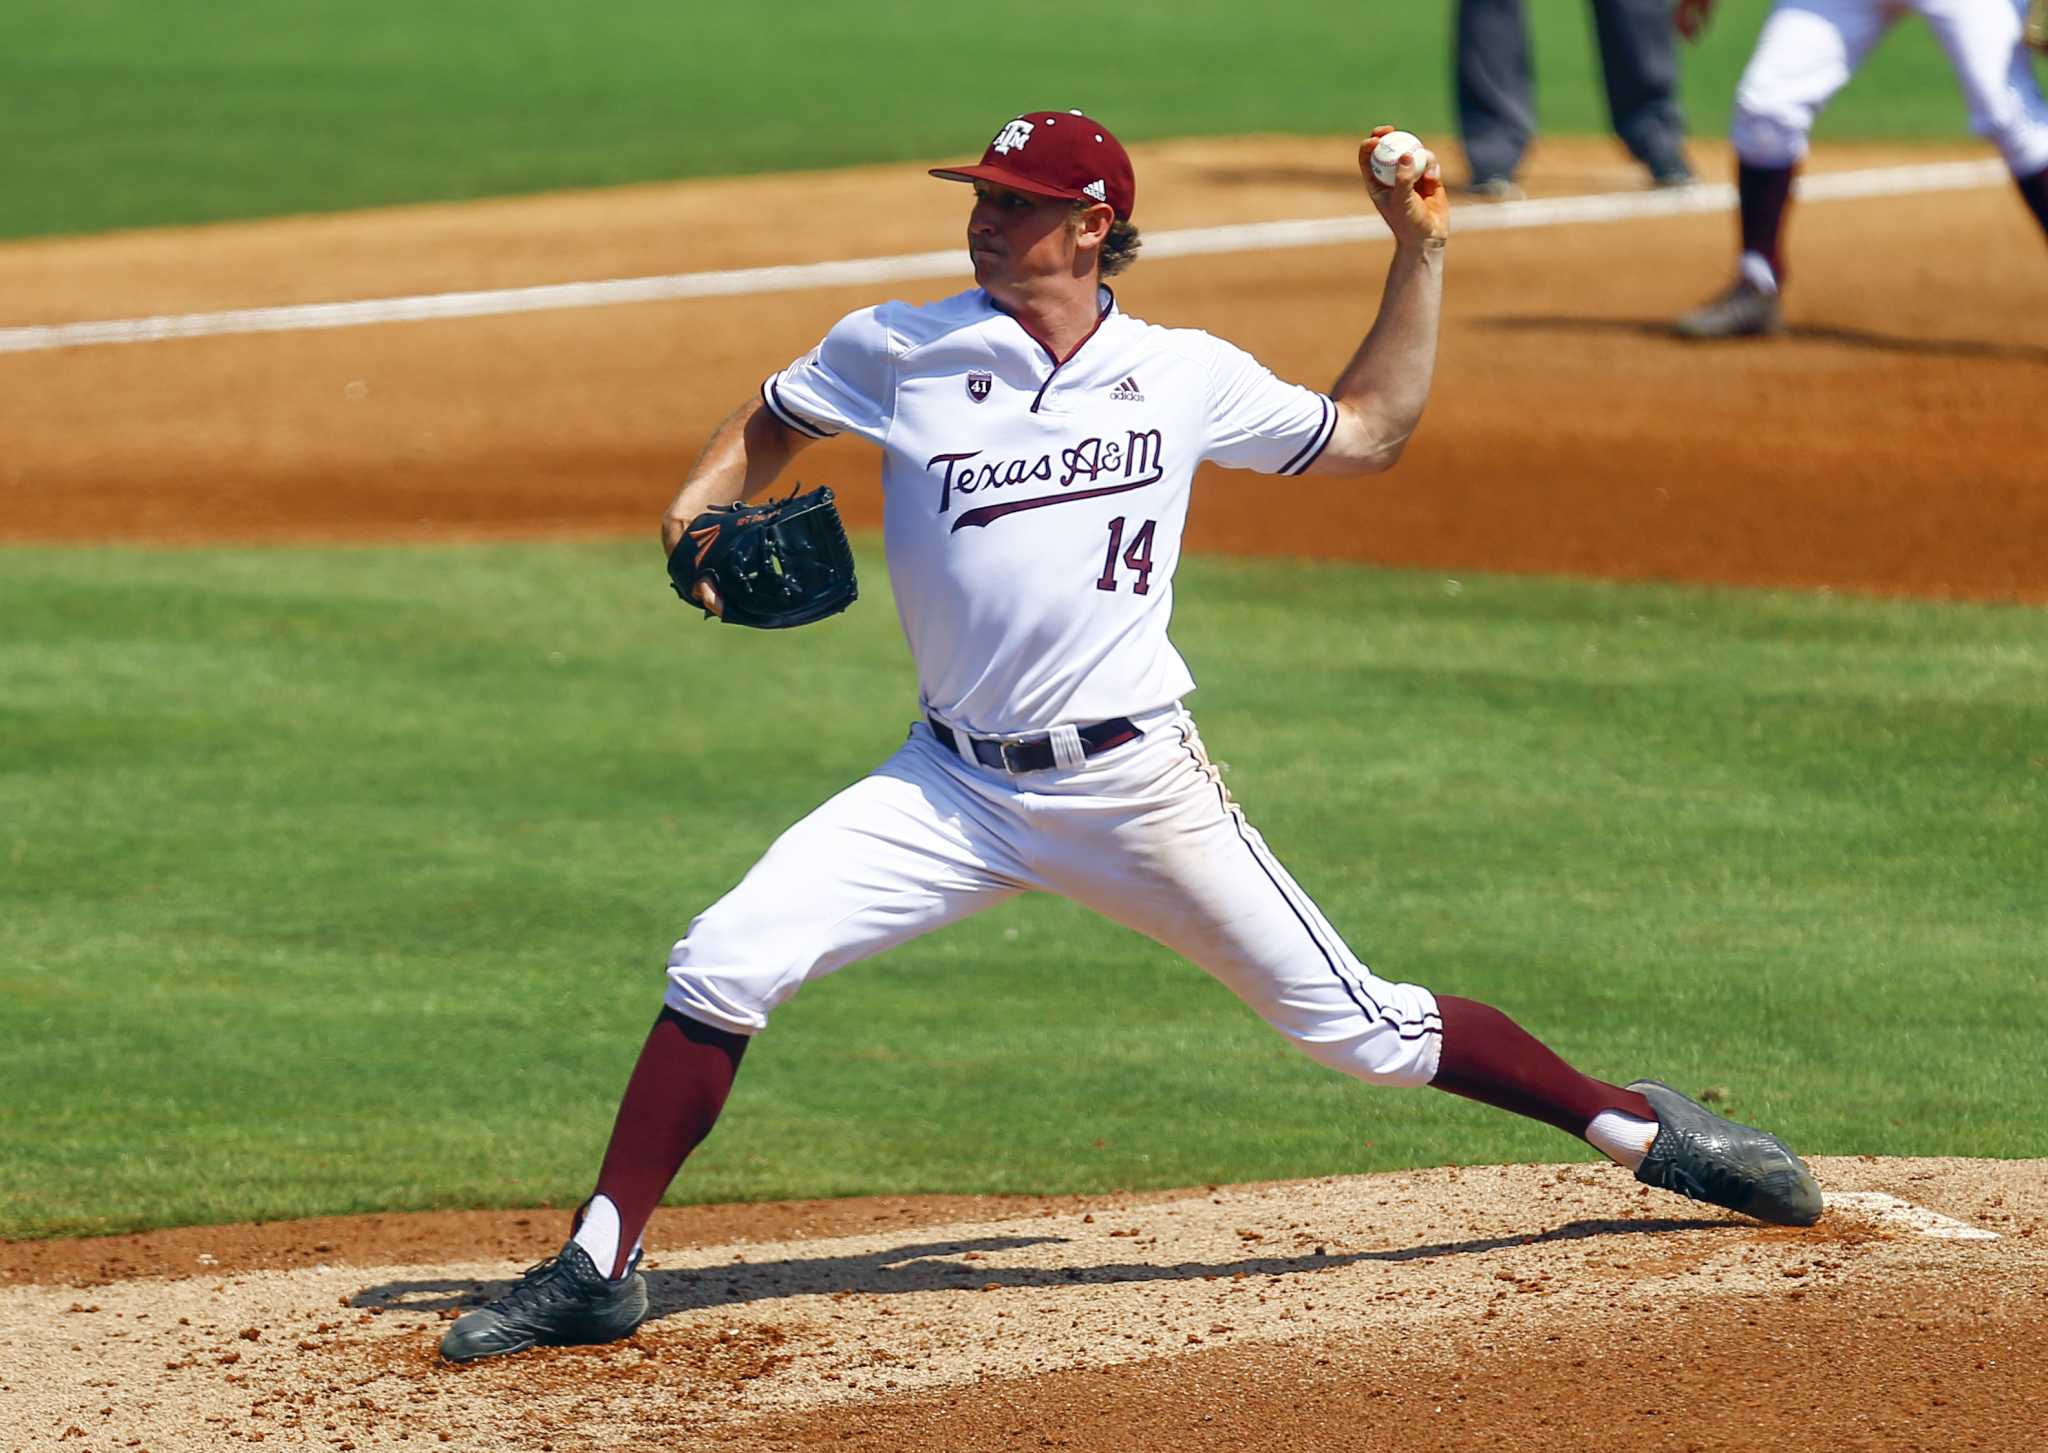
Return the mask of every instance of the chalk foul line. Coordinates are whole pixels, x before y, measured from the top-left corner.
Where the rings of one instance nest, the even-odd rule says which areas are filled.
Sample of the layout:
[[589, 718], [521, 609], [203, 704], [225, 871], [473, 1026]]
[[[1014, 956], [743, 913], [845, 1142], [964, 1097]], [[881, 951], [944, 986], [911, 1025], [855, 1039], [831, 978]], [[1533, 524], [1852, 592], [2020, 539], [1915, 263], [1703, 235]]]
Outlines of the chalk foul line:
[[[970, 271], [961, 248], [884, 257], [474, 291], [0, 328], [0, 354], [259, 333], [288, 332], [758, 294], [964, 276]], [[1454, 225], [1460, 234], [1599, 224], [1730, 210], [1737, 202], [1733, 186], [1701, 184], [1668, 190], [1545, 198], [1460, 208]], [[1269, 251], [1382, 239], [1388, 234], [1375, 214], [1336, 218], [1288, 220], [1165, 231], [1144, 237], [1145, 255], [1154, 258]], [[1817, 174], [1800, 179], [1797, 195], [1806, 202], [1826, 202], [2001, 185], [2009, 173], [2000, 160], [1909, 165]]]

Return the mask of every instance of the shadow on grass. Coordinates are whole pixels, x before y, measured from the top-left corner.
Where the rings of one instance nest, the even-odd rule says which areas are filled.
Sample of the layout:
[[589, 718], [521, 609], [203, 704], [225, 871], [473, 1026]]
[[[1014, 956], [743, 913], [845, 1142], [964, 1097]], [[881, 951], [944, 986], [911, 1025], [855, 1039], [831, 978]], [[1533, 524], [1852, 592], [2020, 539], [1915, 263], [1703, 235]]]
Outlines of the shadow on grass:
[[[853, 1293], [874, 1295], [1127, 1284], [1250, 1276], [1274, 1277], [1364, 1263], [1404, 1263], [1597, 1237], [1653, 1235], [1730, 1226], [1728, 1221], [1710, 1218], [1645, 1220], [1579, 1220], [1545, 1232], [1362, 1252], [1250, 1257], [1224, 1262], [1118, 1262], [1048, 1267], [998, 1266], [960, 1258], [1068, 1242], [1060, 1236], [994, 1236], [909, 1244], [874, 1252], [734, 1263], [714, 1267], [649, 1271], [650, 1321], [678, 1313], [795, 1297]], [[509, 1281], [393, 1281], [365, 1288], [350, 1299], [350, 1306], [431, 1313], [466, 1310], [500, 1297], [514, 1285]]]
[[1812, 324], [1789, 324], [1777, 338], [1757, 339], [1692, 340], [1679, 337], [1672, 319], [1624, 319], [1557, 315], [1549, 316], [1499, 317], [1476, 320], [1479, 328], [1504, 332], [1603, 334], [1660, 339], [1708, 349], [1773, 346], [1789, 342], [1832, 344], [1869, 351], [1935, 357], [2026, 362], [2048, 367], [2048, 346], [1989, 342], [1980, 340], [1911, 338], [1860, 329]]

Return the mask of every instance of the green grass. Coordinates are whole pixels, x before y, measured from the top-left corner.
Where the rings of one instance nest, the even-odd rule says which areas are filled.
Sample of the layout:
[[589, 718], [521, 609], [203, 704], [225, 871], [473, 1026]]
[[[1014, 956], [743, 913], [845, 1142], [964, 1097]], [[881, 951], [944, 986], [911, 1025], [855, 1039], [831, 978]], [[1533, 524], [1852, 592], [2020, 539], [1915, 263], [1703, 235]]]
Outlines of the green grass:
[[[0, 551], [0, 1237], [377, 1209], [566, 1203], [585, 1192], [627, 1069], [657, 1005], [667, 943], [790, 822], [899, 742], [915, 695], [873, 541], [863, 541], [866, 596], [848, 616], [783, 636], [704, 625], [676, 605], [645, 543], [362, 550]], [[2048, 1016], [2048, 615], [2035, 611], [1423, 574], [1195, 559], [1184, 568], [1176, 634], [1204, 685], [1192, 703], [1238, 797], [1336, 924], [1379, 971], [1499, 1003], [1591, 1072], [1726, 1087], [1736, 1114], [1765, 1121], [1810, 1152], [2048, 1155], [2040, 1042]], [[754, 1048], [724, 1123], [678, 1184], [679, 1199], [1180, 1185], [1430, 1164], [1585, 1158], [1556, 1132], [1432, 1093], [1365, 1088], [1310, 1065], [1195, 969], [1059, 900], [1028, 898], [849, 970], [800, 994]]]
[[[668, 179], [971, 153], [1014, 110], [1043, 105], [1092, 108], [1128, 139], [1249, 132], [1344, 132], [1389, 119], [1446, 138], [1452, 130], [1448, 7], [1330, 0], [1191, 0], [1117, 7], [1072, 0], [1037, 0], [1027, 9], [901, 1], [785, 0], [770, 13], [735, 0], [624, 0], [573, 8], [548, 0], [349, 0], [214, 0], [199, 6], [136, 0], [12, 0], [0, 9], [0, 133], [6, 136], [7, 205], [0, 212], [0, 236], [27, 237]], [[1966, 131], [1956, 84], [1924, 24], [1904, 23], [1822, 121], [1822, 137], [1961, 137]], [[1548, 134], [1603, 133], [1607, 125], [1586, 5], [1533, 3], [1541, 123]], [[1705, 41], [1685, 53], [1685, 98], [1694, 135], [1725, 134], [1732, 88], [1761, 23], [1764, 0], [1727, 0]]]

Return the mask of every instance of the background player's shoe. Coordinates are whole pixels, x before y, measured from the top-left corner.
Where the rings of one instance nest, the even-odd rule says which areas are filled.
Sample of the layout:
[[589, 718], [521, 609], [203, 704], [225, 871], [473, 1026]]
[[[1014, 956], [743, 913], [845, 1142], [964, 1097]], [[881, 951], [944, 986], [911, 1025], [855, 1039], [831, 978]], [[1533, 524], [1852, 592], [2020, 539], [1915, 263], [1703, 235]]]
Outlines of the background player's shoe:
[[1475, 176], [1467, 182], [1453, 187], [1454, 193], [1474, 199], [1495, 202], [1509, 202], [1525, 200], [1526, 196], [1524, 189], [1511, 177], [1504, 175], [1493, 175], [1484, 177]]
[[1676, 331], [1682, 336], [1695, 339], [1716, 339], [1770, 336], [1783, 331], [1778, 295], [1758, 287], [1746, 279], [1739, 279], [1729, 289], [1701, 307], [1682, 316], [1676, 323]]
[[441, 1342], [441, 1356], [457, 1363], [522, 1351], [537, 1345], [577, 1345], [611, 1342], [628, 1336], [647, 1315], [648, 1299], [645, 1280], [637, 1271], [637, 1254], [626, 1275], [616, 1282], [602, 1275], [582, 1247], [571, 1240], [558, 1255], [531, 1266], [507, 1295], [458, 1319]]
[[1804, 1226], [1818, 1222], [1824, 1205], [1821, 1190], [1806, 1166], [1777, 1138], [1761, 1130], [1726, 1120], [1661, 1082], [1645, 1080], [1627, 1086], [1650, 1101], [1660, 1128], [1636, 1175], [1640, 1182], [1776, 1224]]

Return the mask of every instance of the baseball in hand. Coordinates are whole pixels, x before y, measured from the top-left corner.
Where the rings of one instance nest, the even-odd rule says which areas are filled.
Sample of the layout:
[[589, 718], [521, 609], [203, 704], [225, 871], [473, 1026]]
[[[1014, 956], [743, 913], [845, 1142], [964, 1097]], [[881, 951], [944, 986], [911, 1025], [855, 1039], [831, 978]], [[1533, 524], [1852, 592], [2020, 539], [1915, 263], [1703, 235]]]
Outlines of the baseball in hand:
[[1374, 178], [1383, 185], [1391, 186], [1395, 182], [1398, 165], [1402, 156], [1421, 150], [1423, 145], [1418, 137], [1406, 131], [1395, 130], [1380, 138], [1371, 155], [1370, 164]]

